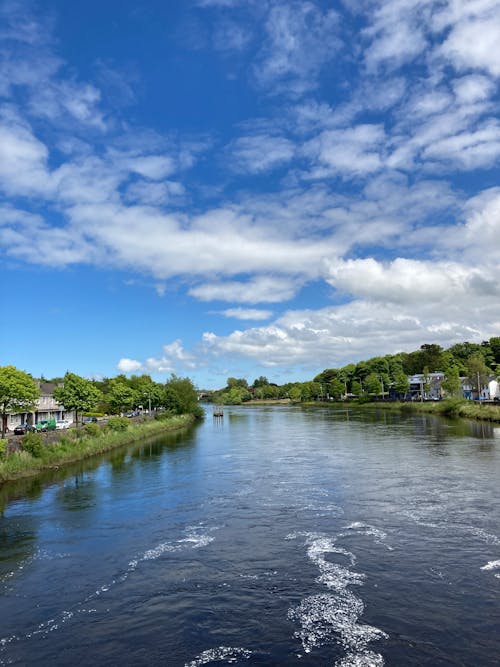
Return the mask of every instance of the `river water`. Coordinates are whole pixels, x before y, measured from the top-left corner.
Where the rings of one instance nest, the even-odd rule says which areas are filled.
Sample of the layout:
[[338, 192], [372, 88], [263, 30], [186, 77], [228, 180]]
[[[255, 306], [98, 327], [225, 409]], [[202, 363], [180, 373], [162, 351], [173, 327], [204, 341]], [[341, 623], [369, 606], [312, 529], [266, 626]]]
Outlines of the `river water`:
[[382, 665], [500, 665], [500, 429], [487, 424], [445, 421], [434, 417], [278, 406], [226, 408], [224, 419], [214, 421], [210, 413], [204, 423], [184, 432], [165, 436], [23, 485], [4, 489], [4, 510], [0, 520], [0, 665], [165, 665], [195, 667], [206, 664], [375, 666]]

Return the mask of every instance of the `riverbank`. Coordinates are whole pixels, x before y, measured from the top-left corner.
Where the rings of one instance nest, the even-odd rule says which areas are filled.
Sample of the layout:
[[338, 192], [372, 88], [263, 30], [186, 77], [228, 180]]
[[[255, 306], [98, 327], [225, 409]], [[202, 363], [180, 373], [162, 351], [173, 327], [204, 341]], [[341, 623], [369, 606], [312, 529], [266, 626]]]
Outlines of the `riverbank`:
[[349, 402], [340, 402], [304, 403], [301, 405], [318, 405], [332, 407], [356, 407], [357, 409], [397, 411], [407, 413], [420, 413], [431, 414], [450, 417], [456, 417], [500, 423], [500, 405], [487, 405], [462, 399], [446, 399], [441, 401], [411, 402], [388, 401], [366, 402], [349, 401]]
[[33, 454], [25, 450], [16, 451], [0, 460], [0, 484], [28, 477], [32, 477], [44, 471], [65, 466], [109, 451], [145, 438], [171, 431], [179, 430], [192, 424], [195, 420], [194, 415], [175, 415], [166, 419], [160, 420], [153, 420], [137, 423], [125, 423], [123, 430], [116, 430], [106, 427], [87, 430], [83, 428], [64, 432], [59, 439], [53, 442], [43, 441], [41, 447], [32, 448]]

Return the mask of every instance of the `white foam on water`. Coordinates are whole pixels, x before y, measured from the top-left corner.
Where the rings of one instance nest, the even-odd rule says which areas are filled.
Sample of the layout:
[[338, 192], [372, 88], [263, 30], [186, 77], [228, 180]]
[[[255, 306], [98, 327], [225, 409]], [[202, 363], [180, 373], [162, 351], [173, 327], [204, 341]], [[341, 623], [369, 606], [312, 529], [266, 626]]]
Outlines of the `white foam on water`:
[[[329, 591], [305, 597], [299, 604], [288, 611], [288, 618], [300, 624], [300, 629], [294, 635], [301, 640], [304, 651], [308, 653], [318, 646], [335, 643], [340, 644], [346, 651], [346, 655], [336, 665], [346, 667], [367, 666], [372, 665], [378, 667], [384, 664], [383, 657], [367, 649], [369, 643], [389, 636], [378, 628], [358, 622], [364, 610], [363, 601], [347, 588], [354, 585], [361, 586], [367, 576], [351, 569], [356, 563], [356, 557], [354, 553], [338, 545], [338, 540], [348, 537], [354, 533], [374, 537], [376, 542], [382, 542], [386, 537], [386, 533], [370, 525], [359, 522], [355, 522], [345, 527], [343, 531], [334, 536], [327, 536], [323, 534], [298, 532], [288, 535], [287, 539], [304, 538], [308, 557], [319, 569], [320, 574], [316, 581], [326, 586]], [[339, 564], [327, 558], [328, 555], [344, 557], [349, 564]]]
[[496, 535], [489, 533], [482, 528], [472, 527], [468, 527], [469, 532], [478, 537], [486, 543], [496, 545], [500, 545], [500, 539]]
[[198, 667], [212, 662], [221, 661], [225, 662], [229, 664], [234, 663], [238, 660], [243, 659], [248, 659], [252, 655], [252, 651], [242, 648], [238, 648], [222, 646], [204, 651], [192, 661], [185, 663], [185, 667]]
[[496, 560], [494, 561], [490, 561], [479, 569], [489, 571], [500, 569], [500, 560]]
[[379, 654], [369, 651], [364, 651], [364, 652], [353, 654], [348, 654], [342, 659], [336, 662], [336, 667], [382, 667], [384, 663], [383, 657]]

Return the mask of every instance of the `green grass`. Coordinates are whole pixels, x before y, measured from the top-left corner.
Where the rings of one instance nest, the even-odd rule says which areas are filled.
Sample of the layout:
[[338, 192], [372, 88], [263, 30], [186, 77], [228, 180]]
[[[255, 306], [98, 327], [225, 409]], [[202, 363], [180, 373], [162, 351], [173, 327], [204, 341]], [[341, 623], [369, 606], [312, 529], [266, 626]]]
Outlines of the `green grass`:
[[24, 450], [13, 452], [0, 460], [0, 484], [5, 482], [36, 475], [45, 470], [56, 468], [101, 454], [111, 450], [163, 432], [177, 430], [192, 424], [194, 420], [193, 415], [175, 415], [163, 421], [152, 420], [136, 424], [130, 424], [126, 430], [113, 430], [105, 426], [99, 429], [99, 433], [90, 433], [85, 429], [72, 429], [66, 432], [56, 441], [44, 443], [41, 451], [37, 448], [33, 449], [35, 456]]
[[483, 405], [463, 399], [455, 398], [451, 398], [440, 401], [416, 402], [380, 402], [363, 404], [362, 408], [374, 408], [390, 410], [396, 410], [409, 413], [422, 413], [439, 415], [451, 417], [458, 417], [495, 422], [500, 422], [500, 406], [490, 405]]

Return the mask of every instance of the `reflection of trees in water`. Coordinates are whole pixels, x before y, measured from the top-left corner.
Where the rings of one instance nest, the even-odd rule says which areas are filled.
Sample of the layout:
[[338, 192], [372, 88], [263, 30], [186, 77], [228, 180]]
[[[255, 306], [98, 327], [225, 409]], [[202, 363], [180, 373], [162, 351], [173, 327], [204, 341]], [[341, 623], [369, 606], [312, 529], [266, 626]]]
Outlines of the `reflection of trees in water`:
[[36, 539], [37, 535], [36, 530], [38, 523], [31, 515], [17, 515], [10, 517], [3, 516], [0, 520], [0, 584], [7, 582], [19, 568], [35, 555], [36, 547]]

